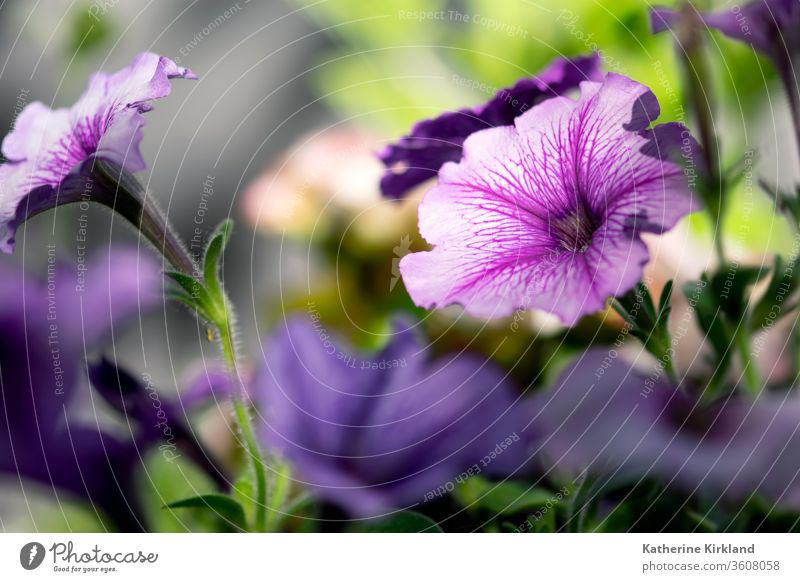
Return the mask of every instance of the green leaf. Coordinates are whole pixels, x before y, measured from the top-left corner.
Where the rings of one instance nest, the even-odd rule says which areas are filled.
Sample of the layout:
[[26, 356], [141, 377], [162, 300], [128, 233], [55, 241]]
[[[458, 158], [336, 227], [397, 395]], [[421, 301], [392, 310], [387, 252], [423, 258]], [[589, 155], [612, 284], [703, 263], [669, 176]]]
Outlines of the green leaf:
[[705, 272], [699, 281], [688, 282], [683, 285], [683, 293], [689, 302], [694, 308], [695, 317], [704, 334], [705, 338], [713, 350], [713, 356], [709, 362], [714, 371], [706, 386], [708, 390], [704, 394], [704, 398], [712, 400], [719, 396], [718, 389], [721, 381], [726, 375], [734, 350], [733, 327], [729, 321], [727, 313], [723, 310], [719, 302], [718, 295]]
[[315, 500], [313, 496], [306, 494], [302, 494], [286, 505], [283, 511], [288, 516], [298, 515], [305, 512], [314, 506]]
[[670, 302], [673, 290], [673, 280], [669, 280], [664, 286], [659, 301], [658, 312], [659, 322], [665, 323], [671, 310], [671, 306]]
[[557, 527], [556, 520], [556, 511], [548, 511], [541, 514], [531, 514], [528, 519], [511, 530], [522, 533], [554, 533]]
[[412, 511], [403, 511], [378, 522], [371, 522], [353, 527], [354, 531], [362, 533], [440, 533], [443, 531], [435, 521], [420, 513]]
[[543, 488], [531, 487], [525, 483], [516, 481], [507, 481], [500, 483], [492, 483], [477, 477], [467, 480], [454, 491], [453, 496], [465, 507], [473, 509], [484, 509], [496, 515], [511, 515], [549, 505], [559, 505], [564, 497], [564, 494], [557, 494]]
[[255, 489], [250, 471], [246, 471], [243, 475], [237, 479], [231, 490], [231, 495], [240, 505], [246, 516], [253, 520], [255, 516], [255, 504], [256, 500]]
[[686, 515], [688, 519], [696, 523], [699, 529], [708, 532], [719, 532], [719, 527], [714, 522], [705, 515], [702, 514], [691, 509], [686, 509]]
[[204, 257], [204, 278], [205, 284], [211, 296], [216, 300], [222, 302], [222, 296], [221, 287], [219, 281], [219, 261], [230, 237], [233, 227], [233, 221], [229, 219], [224, 221], [217, 227], [212, 235]]
[[653, 329], [656, 322], [656, 312], [653, 304], [651, 295], [644, 284], [638, 283], [634, 288], [624, 295], [618, 298], [614, 301], [613, 305], [624, 319], [635, 329], [642, 331], [648, 336]]
[[752, 286], [763, 278], [769, 273], [768, 269], [757, 267], [746, 267], [735, 264], [721, 267], [710, 279], [710, 290], [715, 296], [715, 300], [725, 313], [732, 324], [738, 324], [745, 314], [749, 298], [749, 291]]
[[643, 283], [639, 282], [634, 290], [635, 295], [640, 298], [641, 303], [645, 310], [651, 322], [655, 323], [656, 313], [652, 297], [647, 286]]
[[189, 508], [205, 510], [211, 512], [230, 525], [243, 531], [247, 531], [247, 527], [246, 518], [244, 510], [239, 502], [231, 497], [219, 494], [207, 494], [181, 500], [165, 505], [164, 508], [169, 508], [173, 509], [182, 508]]
[[116, 33], [112, 18], [105, 18], [107, 10], [102, 12], [102, 4], [90, 6], [78, 6], [69, 13], [72, 24], [68, 33], [69, 37], [68, 54], [72, 55], [77, 58], [86, 58], [87, 54], [96, 49], [103, 46], [110, 39], [116, 37]]
[[781, 256], [776, 256], [772, 271], [772, 276], [768, 287], [760, 299], [753, 308], [750, 321], [752, 331], [771, 328], [776, 322], [795, 310], [796, 305], [790, 305], [788, 300], [795, 292], [800, 284], [800, 261], [796, 260], [789, 265], [785, 265]]
[[623, 319], [630, 325], [632, 329], [637, 329], [637, 323], [636, 316], [635, 318], [617, 298], [612, 299], [612, 306]]
[[208, 320], [209, 318], [204, 309], [195, 298], [180, 290], [167, 290], [165, 294], [166, 299], [181, 303], [201, 317]]
[[186, 274], [175, 271], [166, 271], [165, 274], [178, 284], [197, 304], [199, 309], [201, 309], [211, 316], [216, 312], [214, 305], [208, 292], [202, 284], [194, 278]]
[[181, 272], [173, 271], [166, 271], [165, 274], [175, 282], [187, 293], [193, 298], [199, 300], [207, 296], [202, 284], [194, 278]]
[[730, 342], [725, 325], [724, 314], [716, 299], [714, 291], [709, 283], [707, 276], [703, 274], [700, 281], [691, 281], [684, 284], [683, 291], [690, 305], [694, 305], [695, 315], [699, 325], [704, 332], [706, 337], [718, 358], [722, 358], [729, 350]]
[[670, 301], [672, 290], [672, 283], [670, 280], [665, 286], [660, 296], [658, 310], [654, 305], [652, 296], [646, 285], [640, 282], [630, 291], [624, 295], [612, 300], [612, 306], [630, 326], [629, 333], [640, 341], [647, 351], [653, 355], [656, 359], [665, 361], [669, 360], [670, 334], [668, 326], [668, 318], [671, 310]]

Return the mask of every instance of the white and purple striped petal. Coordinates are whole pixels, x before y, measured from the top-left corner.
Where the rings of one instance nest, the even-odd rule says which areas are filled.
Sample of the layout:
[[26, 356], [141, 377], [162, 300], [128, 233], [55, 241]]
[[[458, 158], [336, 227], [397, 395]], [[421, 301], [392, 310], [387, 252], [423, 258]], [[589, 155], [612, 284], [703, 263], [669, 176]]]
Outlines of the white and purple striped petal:
[[152, 109], [152, 100], [168, 96], [171, 78], [197, 79], [189, 69], [179, 67], [170, 59], [151, 53], [141, 53], [128, 66], [114, 74], [97, 73], [92, 76], [86, 91], [71, 108], [52, 109], [39, 102], [30, 103], [21, 113], [13, 130], [2, 142], [2, 152], [7, 162], [0, 167], [0, 249], [8, 253], [13, 250], [15, 229], [27, 218], [57, 205], [77, 201], [86, 191], [86, 182], [75, 175], [88, 160], [99, 159], [111, 162], [129, 172], [142, 171], [146, 166], [139, 150], [144, 122], [142, 114]]

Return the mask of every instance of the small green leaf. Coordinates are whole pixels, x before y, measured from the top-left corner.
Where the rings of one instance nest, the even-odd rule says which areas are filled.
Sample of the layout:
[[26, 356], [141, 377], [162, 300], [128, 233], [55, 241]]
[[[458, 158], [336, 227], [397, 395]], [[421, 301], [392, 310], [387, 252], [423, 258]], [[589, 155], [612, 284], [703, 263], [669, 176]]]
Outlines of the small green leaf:
[[420, 513], [412, 511], [403, 511], [378, 522], [371, 522], [353, 527], [353, 530], [361, 533], [440, 533], [443, 531], [437, 523], [428, 517]]
[[233, 227], [233, 221], [229, 219], [222, 222], [213, 233], [205, 254], [204, 261], [204, 280], [207, 288], [212, 297], [221, 301], [222, 297], [221, 287], [219, 281], [219, 261], [230, 237]]
[[312, 495], [302, 494], [293, 500], [285, 507], [284, 512], [287, 516], [297, 515], [303, 513], [313, 507], [315, 500]]
[[732, 264], [726, 267], [722, 266], [710, 279], [710, 290], [714, 293], [716, 302], [723, 310], [731, 323], [738, 324], [744, 316], [749, 299], [751, 287], [769, 273], [769, 269], [758, 267], [748, 267]]
[[241, 506], [246, 516], [253, 520], [255, 513], [255, 488], [249, 471], [246, 471], [241, 477], [237, 479], [231, 490], [231, 495]]
[[531, 487], [525, 483], [516, 481], [507, 481], [499, 483], [492, 483], [477, 477], [467, 480], [454, 491], [453, 496], [465, 507], [472, 509], [484, 509], [496, 515], [510, 515], [549, 505], [553, 506], [561, 504], [564, 494], [557, 494], [543, 488]]
[[630, 291], [624, 295], [612, 300], [612, 306], [629, 325], [629, 333], [640, 341], [647, 351], [659, 360], [665, 360], [669, 358], [668, 350], [671, 343], [668, 325], [668, 319], [671, 308], [669, 303], [672, 291], [672, 281], [665, 285], [660, 297], [658, 311], [654, 305], [652, 296], [646, 285], [640, 282]]
[[556, 519], [556, 511], [547, 511], [540, 514], [531, 514], [528, 519], [513, 529], [512, 531], [523, 533], [555, 533], [557, 528]]
[[634, 329], [638, 326], [637, 325], [636, 318], [630, 313], [628, 311], [618, 299], [612, 299], [611, 305], [620, 316]]
[[200, 300], [205, 296], [205, 290], [200, 282], [190, 276], [180, 272], [174, 271], [166, 271], [165, 274], [175, 282], [187, 293], [193, 298]]
[[659, 301], [658, 312], [659, 320], [665, 320], [671, 311], [671, 306], [670, 302], [673, 290], [673, 281], [669, 280], [664, 286]]
[[634, 291], [636, 296], [640, 298], [641, 303], [645, 310], [651, 322], [655, 322], [656, 317], [656, 313], [652, 297], [647, 286], [643, 283], [639, 281]]
[[787, 301], [795, 292], [800, 284], [800, 260], [796, 260], [789, 265], [785, 265], [781, 256], [776, 256], [769, 285], [752, 310], [751, 321], [751, 331], [771, 328], [776, 322], [794, 311], [796, 306]]
[[216, 312], [214, 305], [208, 292], [202, 284], [191, 276], [175, 271], [166, 271], [165, 274], [178, 284], [197, 304], [199, 308], [206, 312], [207, 315], [211, 316]]
[[703, 531], [710, 532], [718, 532], [719, 530], [718, 526], [710, 519], [707, 516], [690, 509], [686, 509], [686, 515], [688, 519], [697, 524], [697, 527]]
[[208, 319], [208, 315], [206, 314], [204, 309], [197, 301], [197, 300], [186, 293], [178, 290], [169, 290], [165, 292], [165, 297], [170, 300], [183, 304], [192, 311], [204, 319]]
[[620, 314], [633, 328], [637, 328], [644, 332], [648, 335], [652, 331], [656, 321], [656, 312], [653, 304], [651, 295], [644, 284], [638, 283], [634, 288], [624, 295], [616, 299], [612, 304]]
[[182, 508], [189, 508], [205, 510], [213, 513], [224, 521], [238, 529], [245, 531], [247, 530], [246, 518], [244, 510], [239, 502], [231, 497], [225, 495], [215, 494], [207, 494], [181, 500], [165, 505], [164, 508], [169, 508], [173, 509]]

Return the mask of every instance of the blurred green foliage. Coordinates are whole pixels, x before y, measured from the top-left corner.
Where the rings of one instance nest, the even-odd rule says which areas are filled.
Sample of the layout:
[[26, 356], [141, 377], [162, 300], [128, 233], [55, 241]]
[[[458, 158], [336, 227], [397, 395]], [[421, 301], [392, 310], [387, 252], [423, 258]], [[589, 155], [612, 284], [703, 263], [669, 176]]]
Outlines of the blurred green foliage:
[[78, 5], [69, 15], [72, 21], [68, 49], [68, 55], [82, 56], [94, 50], [105, 46], [106, 42], [114, 36], [114, 24], [109, 20], [98, 16], [89, 11], [89, 5]]

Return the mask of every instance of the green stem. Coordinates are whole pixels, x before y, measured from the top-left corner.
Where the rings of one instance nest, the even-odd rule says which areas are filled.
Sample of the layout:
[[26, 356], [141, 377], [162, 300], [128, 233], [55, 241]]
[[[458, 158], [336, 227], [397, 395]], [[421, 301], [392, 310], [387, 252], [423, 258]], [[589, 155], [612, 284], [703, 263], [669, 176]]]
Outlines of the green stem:
[[668, 377], [674, 386], [679, 387], [680, 383], [679, 378], [675, 369], [671, 356], [667, 355], [665, 351], [665, 359], [664, 364], [666, 373]]
[[[267, 495], [266, 478], [263, 459], [254, 432], [250, 415], [244, 400], [244, 390], [242, 395], [234, 397], [233, 402], [237, 422], [241, 431], [246, 451], [250, 458], [256, 481], [256, 505], [255, 530], [261, 532], [266, 531], [267, 513], [266, 499]], [[226, 364], [234, 379], [239, 383], [239, 377], [230, 322], [226, 314], [224, 325], [217, 326], [221, 341], [223, 354]]]
[[740, 356], [743, 370], [746, 388], [753, 396], [758, 396], [761, 390], [761, 384], [758, 372], [754, 363], [751, 358], [749, 346], [748, 336], [745, 323], [743, 321], [735, 334], [735, 344]]
[[270, 511], [267, 517], [265, 532], [276, 531], [281, 519], [281, 512], [287, 498], [290, 483], [288, 467], [282, 463], [278, 463], [275, 470], [276, 475], [269, 504]]
[[98, 183], [98, 197], [96, 201], [107, 206], [131, 223], [175, 269], [189, 276], [195, 276], [197, 268], [193, 259], [187, 252], [185, 247], [164, 216], [156, 206], [152, 196], [148, 195], [145, 189], [134, 176], [117, 166], [108, 162], [97, 160], [93, 166], [92, 180]]
[[721, 219], [715, 226], [716, 230], [714, 237], [714, 242], [715, 248], [720, 266], [721, 267], [726, 264], [726, 261], [723, 244], [722, 227]]
[[712, 93], [710, 69], [704, 51], [704, 37], [707, 28], [700, 20], [692, 3], [684, 2], [681, 7], [682, 17], [678, 35], [679, 42], [678, 49], [683, 68], [689, 108], [692, 114], [698, 130], [705, 171], [700, 184], [700, 193], [708, 213], [714, 223], [715, 231], [715, 247], [720, 263], [725, 264], [725, 257], [722, 240], [722, 229], [725, 213], [724, 182], [720, 164], [720, 148], [713, 121], [715, 99]]

